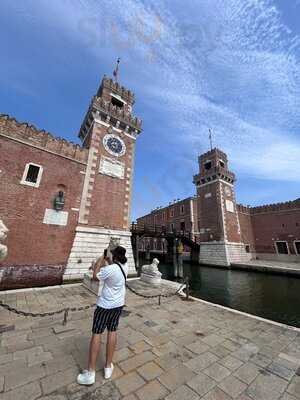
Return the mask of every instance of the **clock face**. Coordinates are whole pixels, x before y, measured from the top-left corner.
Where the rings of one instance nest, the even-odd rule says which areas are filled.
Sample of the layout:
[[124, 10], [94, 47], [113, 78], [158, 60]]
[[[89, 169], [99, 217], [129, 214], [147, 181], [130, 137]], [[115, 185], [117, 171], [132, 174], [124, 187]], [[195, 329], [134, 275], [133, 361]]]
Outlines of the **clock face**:
[[115, 135], [111, 134], [108, 134], [104, 136], [103, 140], [103, 144], [106, 150], [107, 151], [111, 154], [115, 156], [119, 157], [125, 154], [126, 150], [126, 148], [125, 144], [122, 139]]

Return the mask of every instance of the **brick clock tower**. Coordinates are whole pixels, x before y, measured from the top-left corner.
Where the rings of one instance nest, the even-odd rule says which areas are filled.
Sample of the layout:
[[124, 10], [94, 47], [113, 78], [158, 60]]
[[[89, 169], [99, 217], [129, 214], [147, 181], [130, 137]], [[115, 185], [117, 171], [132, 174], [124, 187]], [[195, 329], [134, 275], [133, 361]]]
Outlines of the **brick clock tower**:
[[194, 176], [194, 184], [196, 185], [198, 198], [199, 227], [201, 244], [199, 262], [205, 264], [221, 265], [228, 266], [231, 262], [248, 261], [248, 256], [245, 250], [245, 247], [241, 240], [241, 234], [239, 221], [236, 206], [234, 187], [235, 175], [229, 171], [227, 155], [223, 152], [215, 148], [199, 157], [199, 169], [200, 173]]
[[81, 172], [85, 175], [79, 213], [79, 218], [73, 245], [64, 276], [65, 280], [81, 277], [87, 271], [92, 261], [98, 257], [108, 245], [111, 238], [119, 241], [120, 245], [126, 247], [129, 267], [129, 274], [135, 274], [135, 269], [131, 246], [130, 215], [133, 169], [134, 165], [135, 143], [137, 137], [141, 131], [141, 120], [133, 116], [132, 109], [134, 102], [134, 94], [111, 79], [104, 77], [96, 95], [92, 100], [79, 132], [83, 147], [88, 149], [88, 161], [86, 170]]

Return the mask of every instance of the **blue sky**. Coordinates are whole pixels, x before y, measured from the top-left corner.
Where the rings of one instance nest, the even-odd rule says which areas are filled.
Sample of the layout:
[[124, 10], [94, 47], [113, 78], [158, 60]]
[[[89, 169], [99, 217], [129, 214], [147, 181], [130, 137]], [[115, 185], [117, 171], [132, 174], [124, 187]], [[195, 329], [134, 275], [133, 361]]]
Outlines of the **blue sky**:
[[27, 121], [58, 136], [77, 142], [77, 133], [91, 98], [95, 93], [103, 74], [111, 74], [117, 57], [121, 57], [120, 82], [136, 93], [135, 113], [143, 119], [144, 130], [137, 141], [133, 207], [133, 218], [175, 199], [195, 194], [191, 178], [197, 171], [197, 156], [209, 148], [208, 127], [214, 130], [214, 144], [227, 152], [231, 168], [237, 175], [236, 191], [238, 203], [255, 205], [290, 200], [300, 196], [300, 26], [297, 18], [300, 14], [300, 0], [169, 0], [162, 1], [104, 0], [48, 0], [13, 2], [9, 0], [0, 0], [1, 61], [0, 66], [0, 112], [9, 114], [21, 121]]

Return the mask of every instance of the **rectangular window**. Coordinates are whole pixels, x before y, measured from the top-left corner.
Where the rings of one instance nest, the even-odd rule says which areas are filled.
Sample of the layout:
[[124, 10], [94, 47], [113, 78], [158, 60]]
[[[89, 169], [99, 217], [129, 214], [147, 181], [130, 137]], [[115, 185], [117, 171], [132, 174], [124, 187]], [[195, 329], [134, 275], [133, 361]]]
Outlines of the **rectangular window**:
[[295, 251], [297, 255], [300, 255], [300, 241], [294, 241]]
[[205, 169], [206, 170], [210, 170], [212, 166], [212, 162], [210, 161], [206, 161], [204, 165]]
[[181, 231], [185, 231], [185, 221], [181, 221], [180, 224], [180, 229]]
[[181, 205], [180, 208], [180, 213], [183, 214], [184, 214], [184, 205]]
[[28, 169], [26, 178], [25, 179], [27, 182], [36, 183], [37, 181], [40, 168], [40, 167], [31, 164]]
[[250, 245], [245, 245], [245, 249], [246, 253], [250, 253]]
[[171, 208], [170, 211], [170, 217], [174, 217], [174, 208]]
[[115, 106], [119, 108], [123, 108], [123, 104], [124, 105], [122, 101], [112, 96], [111, 99], [111, 103]]
[[171, 232], [174, 232], [174, 223], [172, 223], [171, 222], [170, 227]]
[[286, 241], [277, 241], [275, 242], [277, 253], [280, 254], [289, 254], [289, 252], [288, 245]]
[[22, 179], [20, 183], [26, 185], [34, 187], [39, 187], [43, 171], [43, 168], [39, 165], [32, 163], [27, 163], [25, 167], [23, 174]]

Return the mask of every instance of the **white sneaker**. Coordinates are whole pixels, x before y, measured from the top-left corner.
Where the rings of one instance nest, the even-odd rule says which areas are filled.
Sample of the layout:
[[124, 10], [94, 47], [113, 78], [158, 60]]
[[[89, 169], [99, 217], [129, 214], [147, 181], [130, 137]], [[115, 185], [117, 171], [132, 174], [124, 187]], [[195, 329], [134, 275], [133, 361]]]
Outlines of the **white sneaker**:
[[77, 383], [81, 385], [91, 385], [95, 383], [95, 371], [92, 371], [84, 370], [82, 373], [77, 376]]
[[113, 363], [111, 363], [111, 367], [106, 368], [105, 366], [104, 371], [104, 375], [105, 379], [107, 379], [111, 378], [113, 371], [114, 367]]

